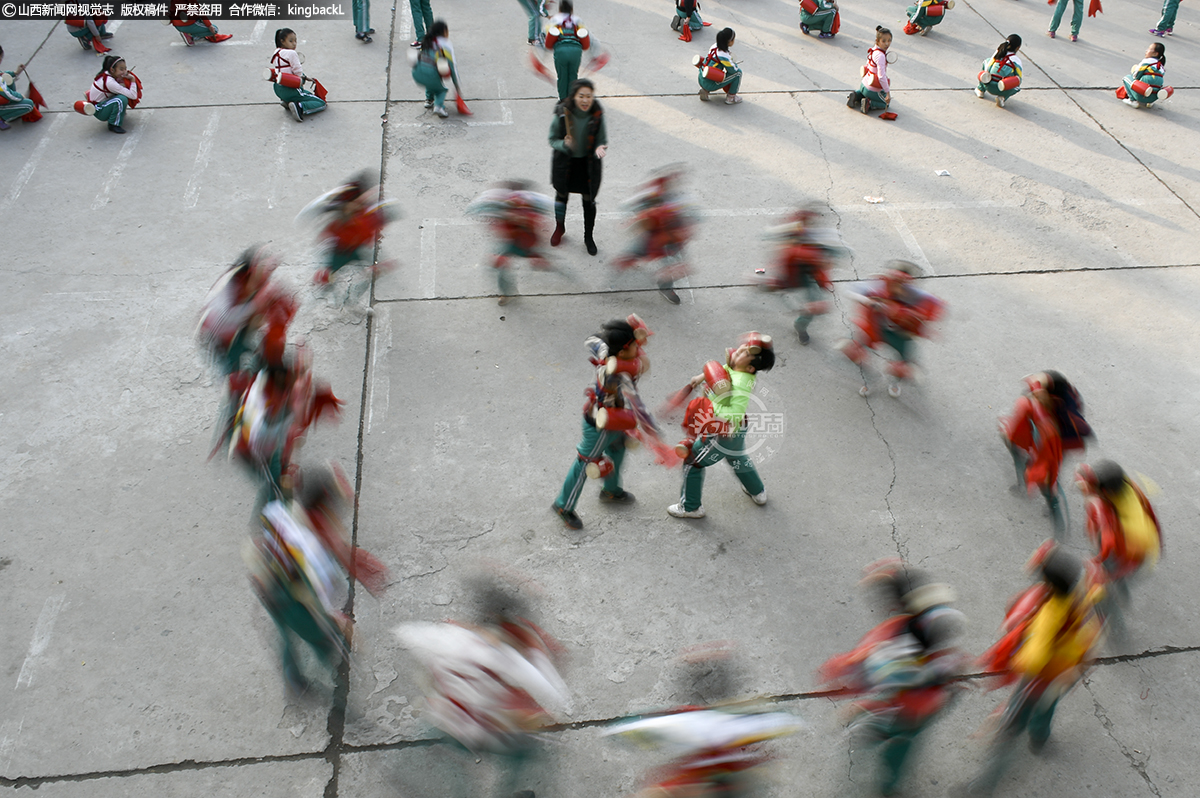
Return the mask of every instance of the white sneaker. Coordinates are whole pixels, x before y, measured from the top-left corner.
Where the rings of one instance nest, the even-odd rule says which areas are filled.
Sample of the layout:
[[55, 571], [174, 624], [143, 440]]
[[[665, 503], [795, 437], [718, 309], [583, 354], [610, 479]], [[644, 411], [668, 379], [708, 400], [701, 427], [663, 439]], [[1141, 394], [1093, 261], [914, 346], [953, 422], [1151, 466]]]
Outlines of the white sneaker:
[[901, 384], [898, 382], [891, 382], [888, 387], [888, 395], [893, 398], [898, 398], [901, 394]]
[[701, 101], [708, 102], [710, 98], [710, 92], [702, 88], [699, 91], [699, 98]]
[[742, 487], [741, 485], [742, 491], [752, 499], [756, 505], [761, 506], [765, 505], [766, 501], [766, 496], [765, 489], [758, 494], [750, 494], [743, 484]]
[[449, 115], [447, 110], [442, 106], [438, 106], [433, 109], [436, 115], [441, 118], [447, 118]]
[[859, 395], [863, 397], [869, 396], [870, 390], [868, 386], [865, 383], [859, 390]]
[[735, 94], [729, 94], [725, 100], [725, 104], [730, 104], [728, 105], [737, 104], [743, 102], [742, 98]]
[[985, 93], [981, 88], [976, 87], [974, 91], [976, 96], [981, 99], [985, 99]]
[[1004, 107], [1007, 99], [1001, 96], [997, 96], [995, 103], [997, 107], [1002, 108]]
[[676, 518], [695, 519], [703, 518], [706, 514], [703, 508], [700, 507], [693, 511], [686, 511], [680, 503], [668, 507], [667, 511], [669, 515]]

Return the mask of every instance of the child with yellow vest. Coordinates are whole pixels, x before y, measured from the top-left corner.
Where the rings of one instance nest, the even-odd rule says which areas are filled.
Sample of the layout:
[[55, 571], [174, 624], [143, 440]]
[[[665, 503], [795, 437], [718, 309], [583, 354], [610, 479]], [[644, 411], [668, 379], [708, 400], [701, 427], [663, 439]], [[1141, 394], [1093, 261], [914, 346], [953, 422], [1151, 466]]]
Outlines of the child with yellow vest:
[[983, 773], [968, 785], [966, 792], [972, 795], [991, 795], [1010, 761], [1017, 737], [1028, 730], [1031, 749], [1040, 750], [1048, 739], [1057, 704], [1082, 677], [1102, 634], [1102, 621], [1095, 608], [1104, 594], [1100, 576], [1078, 558], [1049, 540], [1036, 551], [1028, 564], [1040, 579], [1011, 602], [1002, 625], [1003, 638], [979, 659], [981, 669], [1001, 673], [1001, 684], [1017, 682], [1017, 688], [1001, 711], [990, 760]]

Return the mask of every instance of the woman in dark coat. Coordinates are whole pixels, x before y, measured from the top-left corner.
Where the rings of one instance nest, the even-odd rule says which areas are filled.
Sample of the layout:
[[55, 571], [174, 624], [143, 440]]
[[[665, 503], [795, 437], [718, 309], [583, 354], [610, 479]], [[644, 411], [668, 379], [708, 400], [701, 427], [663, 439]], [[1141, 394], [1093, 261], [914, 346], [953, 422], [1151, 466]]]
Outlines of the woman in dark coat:
[[551, 246], [558, 246], [565, 232], [565, 219], [568, 194], [581, 194], [584, 216], [584, 241], [589, 255], [597, 255], [597, 248], [592, 236], [596, 215], [595, 197], [600, 187], [602, 173], [601, 160], [605, 155], [607, 146], [606, 127], [602, 109], [595, 97], [594, 85], [587, 79], [578, 79], [571, 84], [567, 98], [556, 106], [549, 133], [549, 142], [553, 149], [551, 182], [555, 190], [555, 211], [556, 227], [551, 239]]

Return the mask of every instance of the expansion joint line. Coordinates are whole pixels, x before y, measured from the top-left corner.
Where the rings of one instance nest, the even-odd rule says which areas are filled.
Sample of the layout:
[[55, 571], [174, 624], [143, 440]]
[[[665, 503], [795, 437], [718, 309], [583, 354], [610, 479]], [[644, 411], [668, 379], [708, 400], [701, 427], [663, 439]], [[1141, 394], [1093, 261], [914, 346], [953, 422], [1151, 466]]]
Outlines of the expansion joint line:
[[[44, 784], [83, 782], [112, 778], [123, 778], [218, 768], [243, 767], [264, 764], [339, 759], [344, 755], [401, 750], [447, 744], [441, 737], [360, 745], [347, 744], [341, 739], [322, 750], [296, 754], [233, 758], [222, 760], [201, 761], [189, 760], [130, 769], [98, 771], [75, 774], [12, 778], [0, 777], [0, 787], [37, 789]], [[835, 699], [851, 697], [847, 690], [815, 690], [762, 696], [746, 701], [728, 705], [732, 707]], [[1166, 646], [1133, 654], [1099, 658], [1093, 662], [1093, 669], [1169, 656], [1195, 654], [1200, 653], [1199, 645], [1186, 647]], [[610, 717], [584, 720], [545, 727], [544, 732], [551, 733], [608, 727], [644, 715], [619, 715]], [[1001, 675], [994, 672], [974, 672], [957, 677], [960, 682], [973, 682]]]

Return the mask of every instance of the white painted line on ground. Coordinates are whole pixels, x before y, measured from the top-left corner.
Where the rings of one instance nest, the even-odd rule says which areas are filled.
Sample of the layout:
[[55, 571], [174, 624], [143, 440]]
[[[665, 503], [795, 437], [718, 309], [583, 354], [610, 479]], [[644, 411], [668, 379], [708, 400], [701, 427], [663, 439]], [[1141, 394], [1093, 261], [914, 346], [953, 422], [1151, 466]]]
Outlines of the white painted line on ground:
[[274, 209], [278, 203], [280, 186], [285, 168], [287, 134], [291, 124], [291, 120], [285, 120], [280, 128], [276, 143], [275, 168], [272, 178], [268, 198], [268, 209]]
[[513, 124], [512, 112], [507, 101], [507, 96], [506, 85], [502, 78], [497, 78], [497, 89], [502, 113], [502, 117], [500, 121], [493, 121], [481, 122], [467, 121], [465, 125], [473, 127], [502, 126], [509, 126]]
[[6, 210], [14, 204], [31, 177], [41, 159], [50, 140], [64, 123], [68, 114], [56, 114], [56, 117], [38, 143], [23, 167], [14, 180], [6, 197], [0, 204], [0, 210]]
[[933, 276], [937, 274], [932, 267], [915, 238], [909, 229], [899, 211], [892, 208], [884, 207], [885, 211], [893, 223], [902, 240], [909, 251], [910, 256], [915, 263], [921, 267], [925, 276]]
[[685, 289], [688, 303], [693, 305], [695, 304], [694, 293], [690, 284], [689, 277], [686, 276], [675, 282], [675, 289]]
[[267, 28], [267, 20], [259, 20], [256, 24], [249, 39], [247, 41], [248, 44], [259, 44]]
[[434, 298], [436, 289], [436, 230], [437, 220], [429, 219], [422, 223], [420, 249], [419, 291], [423, 298]]
[[106, 24], [105, 28], [107, 32], [115, 34], [121, 25], [124, 20], [116, 20], [110, 22]]
[[220, 115], [220, 109], [214, 109], [202, 134], [195, 161], [193, 171], [186, 188], [184, 199], [184, 205], [188, 208], [194, 208], [198, 200], [201, 179], [208, 165], [213, 139], [219, 123]]
[[[6, 721], [4, 725], [5, 731], [3, 737], [0, 737], [0, 776], [7, 775], [11, 763], [12, 755], [15, 749], [22, 730], [24, 717], [22, 716], [19, 722], [14, 724], [12, 720]], [[9, 734], [9, 730], [15, 725], [15, 732]]]
[[411, 9], [406, 10], [402, 7], [399, 14], [400, 20], [399, 41], [402, 46], [408, 47], [412, 41], [413, 31], [413, 25], [411, 17]]
[[22, 665], [14, 690], [31, 686], [38, 661], [48, 646], [56, 618], [62, 607], [65, 599], [65, 595], [49, 596], [45, 601], [37, 621], [27, 656]]
[[110, 194], [119, 181], [123, 172], [147, 126], [145, 123], [153, 113], [152, 109], [139, 112], [138, 117], [139, 123], [128, 137], [117, 156], [116, 160], [101, 191], [95, 199], [92, 205], [92, 210], [97, 210], [110, 203]]
[[375, 407], [375, 399], [376, 385], [381, 383], [381, 389], [384, 399], [384, 405], [381, 415], [381, 421], [385, 421], [390, 403], [390, 379], [388, 375], [378, 376], [377, 363], [379, 356], [380, 346], [384, 338], [383, 328], [385, 329], [387, 342], [385, 352], [390, 351], [392, 347], [392, 330], [389, 313], [384, 312], [376, 316], [376, 320], [382, 323], [383, 329], [377, 327], [373, 347], [371, 369], [372, 380], [368, 405], [367, 434], [371, 432]]

